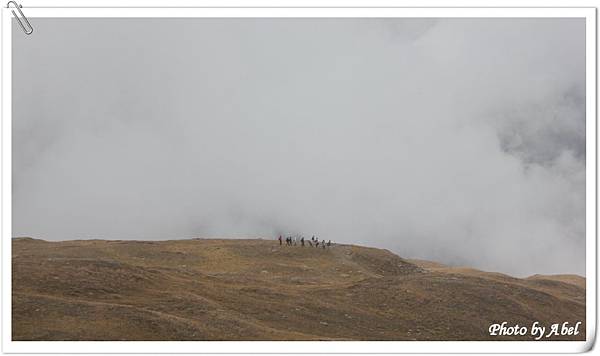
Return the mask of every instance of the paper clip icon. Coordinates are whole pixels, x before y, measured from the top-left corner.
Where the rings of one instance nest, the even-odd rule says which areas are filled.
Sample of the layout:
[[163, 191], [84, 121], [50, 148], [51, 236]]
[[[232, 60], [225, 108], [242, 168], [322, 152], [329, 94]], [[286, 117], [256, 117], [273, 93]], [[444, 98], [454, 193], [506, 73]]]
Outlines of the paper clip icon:
[[[25, 34], [29, 35], [33, 32], [33, 28], [26, 17], [21, 10], [22, 6], [18, 4], [14, 1], [9, 1], [7, 4], [7, 8], [11, 8], [10, 7], [11, 2], [17, 10], [20, 15], [20, 16], [13, 10], [11, 10], [12, 14], [14, 15], [23, 31], [25, 32]], [[27, 29], [25, 26], [23, 22], [24, 21], [27, 26]]]

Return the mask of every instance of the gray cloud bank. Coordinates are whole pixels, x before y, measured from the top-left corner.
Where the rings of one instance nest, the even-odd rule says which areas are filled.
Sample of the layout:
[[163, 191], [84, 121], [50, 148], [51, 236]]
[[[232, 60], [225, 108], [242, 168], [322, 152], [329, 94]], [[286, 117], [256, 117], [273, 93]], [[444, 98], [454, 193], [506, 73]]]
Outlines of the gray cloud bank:
[[30, 236], [53, 240], [97, 238], [120, 239], [166, 239], [205, 236], [248, 237], [298, 232], [336, 241], [387, 248], [405, 257], [416, 257], [516, 274], [585, 272], [585, 21], [581, 19], [37, 19], [33, 36], [23, 36], [15, 24], [13, 46], [13, 236]]

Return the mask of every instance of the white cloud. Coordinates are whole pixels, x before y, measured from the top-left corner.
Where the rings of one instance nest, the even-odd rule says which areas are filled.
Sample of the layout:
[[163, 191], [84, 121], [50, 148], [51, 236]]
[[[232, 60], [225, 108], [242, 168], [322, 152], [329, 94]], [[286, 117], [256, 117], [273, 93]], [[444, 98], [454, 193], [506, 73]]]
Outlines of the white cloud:
[[279, 231], [315, 234], [326, 239], [389, 248], [405, 257], [418, 257], [518, 274], [584, 272], [585, 220], [584, 21], [575, 19], [335, 20], [135, 20], [135, 39], [119, 36], [132, 20], [39, 20], [35, 37], [15, 41], [16, 70], [14, 133], [14, 236], [25, 235], [49, 239], [94, 238], [163, 239], [200, 236], [268, 236]]

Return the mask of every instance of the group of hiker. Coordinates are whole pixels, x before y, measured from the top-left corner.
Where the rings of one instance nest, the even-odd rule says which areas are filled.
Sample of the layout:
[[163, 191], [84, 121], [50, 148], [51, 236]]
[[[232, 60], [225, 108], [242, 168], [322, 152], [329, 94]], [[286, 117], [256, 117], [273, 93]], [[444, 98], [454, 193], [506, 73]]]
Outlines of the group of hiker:
[[[302, 247], [304, 247], [306, 242], [310, 247], [317, 247], [317, 249], [320, 245], [323, 249], [332, 245], [331, 239], [327, 243], [324, 239], [321, 241], [313, 235], [310, 240], [305, 240], [302, 235], [299, 239], [296, 237], [289, 236], [285, 238], [285, 242], [287, 246], [296, 246], [299, 242]], [[280, 245], [283, 245], [283, 239], [282, 235], [279, 235], [278, 240]]]

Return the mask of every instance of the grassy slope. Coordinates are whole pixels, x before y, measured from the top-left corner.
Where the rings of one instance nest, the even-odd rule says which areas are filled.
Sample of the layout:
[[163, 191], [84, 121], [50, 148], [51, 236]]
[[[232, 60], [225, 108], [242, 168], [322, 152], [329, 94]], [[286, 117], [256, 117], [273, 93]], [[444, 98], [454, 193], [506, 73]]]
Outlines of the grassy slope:
[[[585, 290], [576, 277], [535, 277], [524, 279], [469, 269], [455, 269], [432, 263], [405, 260], [385, 250], [345, 245], [324, 249], [279, 246], [276, 241], [258, 240], [181, 240], [154, 242], [97, 240], [52, 242], [30, 239], [13, 239], [13, 339], [20, 340], [412, 340], [471, 340], [488, 339], [487, 330], [490, 323], [505, 321], [528, 325], [535, 321], [544, 323], [585, 321]], [[576, 339], [585, 339], [584, 332]]]

